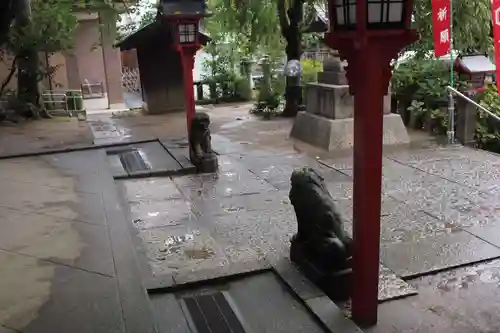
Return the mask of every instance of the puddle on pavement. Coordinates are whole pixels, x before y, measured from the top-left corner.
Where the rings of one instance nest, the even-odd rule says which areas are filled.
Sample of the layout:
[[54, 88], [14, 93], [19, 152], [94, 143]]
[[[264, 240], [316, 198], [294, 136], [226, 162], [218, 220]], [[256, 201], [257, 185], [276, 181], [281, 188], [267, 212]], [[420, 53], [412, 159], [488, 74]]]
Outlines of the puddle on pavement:
[[196, 228], [194, 229], [183, 227], [166, 227], [161, 228], [141, 230], [140, 235], [143, 240], [146, 250], [147, 256], [154, 275], [167, 273], [172, 275], [173, 271], [186, 269], [191, 270], [196, 270], [204, 267], [209, 268], [217, 267], [224, 258], [219, 258], [219, 254], [216, 250], [216, 242], [209, 234]]
[[164, 243], [164, 247], [159, 249], [159, 256], [157, 257], [159, 260], [163, 260], [167, 259], [167, 256], [173, 254], [184, 254], [187, 258], [192, 259], [208, 259], [214, 256], [215, 252], [213, 249], [203, 246], [200, 248], [195, 248], [187, 247], [187, 245], [196, 243], [196, 238], [200, 236], [200, 231], [195, 231], [192, 233], [187, 233], [183, 235], [177, 236], [171, 236], [166, 239]]

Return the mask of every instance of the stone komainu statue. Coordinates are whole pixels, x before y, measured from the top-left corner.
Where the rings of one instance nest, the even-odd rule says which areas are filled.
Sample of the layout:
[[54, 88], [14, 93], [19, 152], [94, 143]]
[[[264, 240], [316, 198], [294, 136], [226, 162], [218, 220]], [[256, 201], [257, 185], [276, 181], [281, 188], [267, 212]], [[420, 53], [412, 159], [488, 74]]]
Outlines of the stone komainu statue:
[[306, 262], [322, 275], [331, 273], [350, 268], [350, 261], [352, 254], [352, 240], [343, 229], [343, 221], [335, 207], [333, 199], [326, 187], [323, 179], [313, 168], [302, 168], [293, 172], [291, 178], [291, 188], [289, 196], [297, 217], [298, 231], [291, 241], [291, 260], [299, 264]]
[[216, 172], [218, 169], [218, 163], [217, 158], [211, 147], [211, 137], [209, 127], [210, 123], [210, 119], [208, 114], [202, 112], [194, 114], [195, 115], [191, 122], [191, 129], [189, 135], [189, 152], [190, 160], [197, 169], [198, 172], [207, 173]]

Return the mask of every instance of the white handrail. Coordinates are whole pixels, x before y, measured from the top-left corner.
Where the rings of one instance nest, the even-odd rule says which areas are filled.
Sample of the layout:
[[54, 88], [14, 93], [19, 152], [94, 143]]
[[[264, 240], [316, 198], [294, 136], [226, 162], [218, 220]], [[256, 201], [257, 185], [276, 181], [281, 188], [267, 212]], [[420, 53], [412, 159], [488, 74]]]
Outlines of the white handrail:
[[462, 93], [450, 86], [447, 86], [448, 90], [449, 90], [467, 101], [470, 103], [471, 103], [480, 109], [485, 112], [490, 116], [499, 121], [500, 121], [500, 117], [496, 115], [489, 110], [485, 108], [485, 107], [474, 101]]

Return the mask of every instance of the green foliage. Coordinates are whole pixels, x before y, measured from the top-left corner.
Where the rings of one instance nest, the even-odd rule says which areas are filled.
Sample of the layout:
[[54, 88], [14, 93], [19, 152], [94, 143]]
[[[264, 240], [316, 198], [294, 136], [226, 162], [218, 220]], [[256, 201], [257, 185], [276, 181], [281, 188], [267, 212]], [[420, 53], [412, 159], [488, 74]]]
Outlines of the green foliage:
[[24, 66], [28, 63], [34, 64], [23, 69], [30, 72], [26, 77], [39, 82], [45, 77], [50, 77], [57, 71], [57, 67], [49, 66], [43, 61], [39, 62], [38, 59], [27, 59], [42, 53], [49, 55], [58, 52], [67, 50], [73, 47], [73, 32], [77, 25], [77, 20], [73, 11], [74, 5], [71, 1], [57, 0], [31, 0], [31, 16], [25, 25], [19, 22], [15, 22], [14, 28], [10, 29], [6, 43], [3, 48], [0, 56], [1, 60], [5, 62], [11, 59], [11, 71], [9, 75], [3, 79], [0, 92], [2, 92], [13, 77], [16, 70], [19, 66]]
[[[478, 110], [478, 115], [476, 125], [476, 142], [479, 148], [489, 150], [500, 154], [500, 123], [485, 112], [481, 110]], [[478, 97], [478, 102], [496, 115], [500, 117], [500, 97], [498, 93], [496, 85], [489, 85], [487, 89]]]
[[[284, 110], [285, 104], [284, 95], [286, 83], [286, 78], [282, 73], [272, 70], [272, 65], [263, 65], [263, 77], [259, 84], [258, 89], [259, 89], [257, 102], [254, 105], [250, 111], [250, 113], [264, 116], [264, 118], [269, 119], [273, 116], [282, 114]], [[268, 59], [264, 59], [266, 62]]]
[[397, 96], [402, 96], [424, 102], [425, 106], [429, 107], [437, 101], [444, 99], [447, 96], [446, 87], [449, 83], [449, 67], [447, 63], [443, 61], [411, 59], [401, 64], [393, 71], [392, 82], [392, 92]]
[[232, 50], [224, 45], [218, 44], [212, 40], [203, 50], [210, 56], [205, 59], [203, 65], [207, 73], [201, 80], [208, 83], [211, 87], [210, 100], [216, 103], [226, 101], [241, 101], [248, 100], [249, 83], [247, 79], [242, 75], [237, 74], [236, 67], [236, 58]]
[[137, 4], [134, 5], [127, 8], [127, 12], [128, 18], [133, 19], [129, 22], [120, 24], [118, 30], [118, 40], [122, 40], [138, 30], [154, 22], [156, 15], [156, 5], [152, 1], [148, 0], [138, 0]]
[[[450, 82], [450, 77], [449, 66], [446, 61], [432, 60], [420, 60], [415, 58], [399, 65], [393, 72], [391, 85], [392, 93], [401, 99], [411, 100], [415, 100], [423, 102], [425, 107], [432, 110], [446, 100], [448, 92], [446, 88]], [[466, 82], [455, 79], [455, 88], [464, 88], [468, 86]], [[455, 78], [458, 78], [458, 73], [454, 73]]]
[[[461, 53], [478, 52], [492, 52], [491, 21], [491, 0], [461, 0], [459, 1], [453, 1], [453, 24], [454, 46], [455, 50]], [[432, 9], [431, 0], [414, 1], [413, 21], [413, 25], [420, 32], [421, 40], [408, 47], [408, 49], [416, 52], [415, 57], [422, 59], [427, 59], [432, 57], [434, 47], [432, 21]]]
[[230, 44], [236, 54], [243, 56], [255, 57], [266, 53], [274, 56], [277, 51], [282, 54], [282, 45], [281, 36], [278, 28], [278, 19], [276, 14], [277, 8], [274, 0], [208, 0], [208, 9], [213, 13], [213, 16], [205, 20], [205, 27], [211, 38]]
[[322, 71], [323, 65], [322, 67], [322, 62], [315, 60], [310, 59], [306, 59], [301, 61], [302, 67], [302, 77], [301, 79], [303, 84], [306, 84], [312, 82], [317, 82], [317, 74]]
[[261, 100], [259, 99], [250, 110], [250, 113], [258, 115], [262, 115], [265, 119], [269, 119], [273, 116], [280, 115], [282, 114], [284, 109], [285, 103], [283, 96], [283, 94], [280, 94], [275, 91], [271, 91], [271, 93], [267, 95], [265, 99]]
[[[399, 99], [402, 104], [410, 103], [405, 111], [409, 113], [410, 122], [412, 127], [419, 128], [426, 127], [426, 129], [436, 134], [445, 134], [447, 130], [447, 125], [448, 117], [446, 108], [448, 92], [446, 87], [449, 85], [449, 66], [446, 62], [437, 60], [422, 60], [415, 58], [401, 64], [393, 71], [391, 92]], [[455, 87], [464, 88], [468, 85], [461, 81], [455, 81]]]

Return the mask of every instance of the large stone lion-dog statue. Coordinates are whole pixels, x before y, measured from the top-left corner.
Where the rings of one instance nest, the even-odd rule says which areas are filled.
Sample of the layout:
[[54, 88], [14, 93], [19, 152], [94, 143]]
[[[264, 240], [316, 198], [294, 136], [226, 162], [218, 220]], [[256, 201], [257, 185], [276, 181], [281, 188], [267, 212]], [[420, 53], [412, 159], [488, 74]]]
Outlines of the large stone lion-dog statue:
[[343, 228], [343, 220], [335, 208], [334, 201], [327, 189], [321, 175], [311, 168], [303, 168], [294, 171], [291, 176], [291, 189], [289, 195], [290, 200], [295, 210], [298, 226], [298, 231], [291, 241], [291, 259], [299, 265], [305, 261], [324, 275], [349, 268], [352, 255], [352, 241]]

